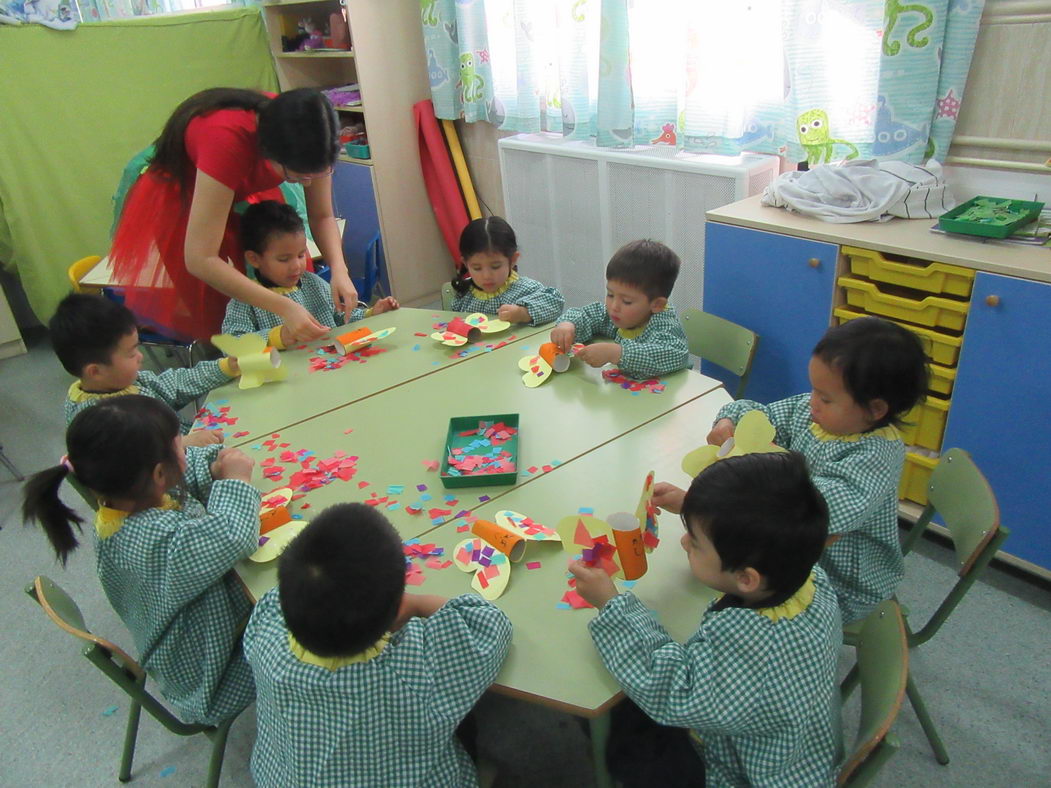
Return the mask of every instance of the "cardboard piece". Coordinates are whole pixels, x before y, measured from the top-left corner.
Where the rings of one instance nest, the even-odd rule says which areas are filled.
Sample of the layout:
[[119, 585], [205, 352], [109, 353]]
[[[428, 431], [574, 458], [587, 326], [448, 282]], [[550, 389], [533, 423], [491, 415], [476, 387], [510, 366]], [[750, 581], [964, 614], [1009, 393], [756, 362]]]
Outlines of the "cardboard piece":
[[622, 574], [624, 580], [635, 580], [643, 576], [647, 570], [646, 550], [643, 541], [643, 535], [639, 521], [635, 515], [625, 512], [621, 512], [608, 515], [607, 520], [611, 527]]
[[478, 519], [471, 526], [472, 532], [503, 553], [513, 562], [517, 562], [522, 559], [526, 547], [524, 538], [520, 533], [510, 530], [490, 521]]
[[212, 343], [228, 356], [236, 357], [240, 371], [239, 389], [257, 388], [264, 383], [280, 381], [287, 378], [288, 370], [282, 366], [280, 355], [276, 349], [267, 346], [265, 341], [259, 334], [251, 333], [237, 337], [227, 334], [214, 335], [211, 339]]
[[466, 344], [474, 332], [487, 333], [494, 333], [508, 329], [511, 325], [509, 322], [490, 317], [482, 313], [473, 313], [464, 317], [457, 317], [450, 321], [443, 330], [433, 332], [429, 337], [446, 345], [456, 347]]
[[373, 333], [366, 327], [361, 327], [338, 335], [335, 339], [335, 349], [344, 355], [360, 350], [396, 332], [396, 327], [389, 327]]

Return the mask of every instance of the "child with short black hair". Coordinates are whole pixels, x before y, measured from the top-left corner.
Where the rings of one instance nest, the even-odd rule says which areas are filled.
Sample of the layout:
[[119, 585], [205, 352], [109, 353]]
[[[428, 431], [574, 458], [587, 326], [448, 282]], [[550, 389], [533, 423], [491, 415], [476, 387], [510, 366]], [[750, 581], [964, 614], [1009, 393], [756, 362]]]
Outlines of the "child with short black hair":
[[231, 569], [258, 548], [260, 493], [249, 484], [254, 461], [239, 450], [213, 446], [184, 450], [179, 442], [179, 421], [170, 407], [142, 394], [108, 398], [76, 415], [66, 433], [67, 454], [60, 463], [31, 477], [24, 487], [23, 518], [39, 522], [62, 564], [78, 545], [76, 532], [83, 520], [59, 499], [60, 484], [71, 474], [99, 500], [93, 531], [97, 572], [107, 598], [132, 635], [141, 664], [185, 721], [213, 725], [240, 713], [254, 698], [254, 684], [241, 647], [241, 633], [252, 606]]
[[[65, 404], [65, 415], [67, 425], [81, 411], [110, 397], [128, 394], [141, 394], [155, 398], [177, 411], [200, 396], [227, 382], [239, 374], [237, 359], [232, 357], [200, 362], [193, 367], [168, 369], [158, 374], [141, 369], [142, 356], [135, 316], [124, 305], [98, 295], [72, 293], [61, 301], [49, 323], [50, 337], [53, 349], [66, 371], [78, 378], [69, 388]], [[202, 445], [221, 442], [221, 433], [202, 429], [187, 437], [187, 445]], [[185, 434], [192, 424], [183, 422], [181, 429]]]
[[[371, 307], [360, 305], [344, 318], [344, 313], [335, 311], [329, 284], [316, 274], [306, 270], [308, 255], [303, 221], [293, 206], [268, 199], [248, 206], [240, 220], [241, 243], [247, 264], [256, 270], [256, 278], [260, 284], [306, 308], [322, 326], [333, 328], [398, 308], [398, 302], [392, 297], [383, 298]], [[232, 299], [228, 303], [221, 331], [236, 336], [254, 332], [263, 336], [270, 346], [283, 350], [292, 345], [294, 338], [280, 316], [264, 309]]]
[[472, 761], [454, 736], [457, 727], [495, 677], [508, 653], [512, 624], [498, 608], [473, 594], [450, 599], [405, 593], [405, 558], [401, 539], [382, 513], [362, 503], [333, 505], [322, 512], [293, 540], [278, 559], [278, 586], [260, 597], [245, 632], [245, 651], [257, 682], [258, 733], [251, 760], [252, 777], [258, 786], [323, 785], [477, 785]]
[[537, 325], [553, 321], [565, 307], [564, 297], [557, 289], [520, 275], [517, 269], [517, 262], [521, 256], [514, 231], [502, 216], [474, 219], [462, 231], [459, 242], [461, 266], [450, 282], [456, 294], [452, 304], [453, 311], [492, 315], [509, 322]]
[[[781, 447], [802, 452], [810, 463], [812, 478], [829, 505], [831, 540], [819, 563], [835, 586], [845, 624], [862, 619], [879, 603], [893, 595], [905, 570], [898, 535], [898, 487], [906, 451], [897, 428], [906, 414], [926, 395], [928, 383], [927, 361], [919, 338], [908, 329], [879, 318], [865, 316], [830, 329], [816, 345], [808, 368], [813, 391], [766, 405], [743, 399], [723, 406], [707, 439], [709, 444], [720, 445], [733, 435], [736, 423], [748, 411], [761, 410], [776, 428], [775, 442]], [[655, 487], [655, 501], [675, 512], [683, 491], [662, 482]]]
[[567, 310], [551, 333], [551, 340], [567, 353], [575, 342], [587, 342], [595, 337], [608, 337], [610, 341], [596, 342], [576, 352], [576, 356], [595, 368], [615, 363], [625, 375], [639, 379], [656, 377], [687, 368], [689, 361], [688, 342], [674, 310], [668, 301], [680, 268], [680, 258], [664, 244], [651, 240], [637, 240], [624, 245], [611, 258], [606, 269], [607, 288], [605, 303], [599, 302]]
[[[709, 605], [697, 632], [682, 645], [672, 640], [650, 611], [630, 592], [619, 593], [604, 570], [577, 562], [571, 565], [579, 594], [601, 610], [588, 626], [604, 664], [636, 704], [659, 725], [692, 729], [706, 772], [706, 785], [832, 786], [838, 749], [836, 662], [841, 640], [841, 621], [834, 592], [825, 573], [816, 565], [828, 533], [828, 511], [800, 453], [751, 454], [717, 461], [696, 476], [681, 506], [685, 532], [681, 540], [694, 578], [723, 594]], [[611, 771], [620, 770], [631, 785], [665, 784], [651, 780], [662, 764], [631, 763], [630, 753], [619, 759], [611, 746]]]

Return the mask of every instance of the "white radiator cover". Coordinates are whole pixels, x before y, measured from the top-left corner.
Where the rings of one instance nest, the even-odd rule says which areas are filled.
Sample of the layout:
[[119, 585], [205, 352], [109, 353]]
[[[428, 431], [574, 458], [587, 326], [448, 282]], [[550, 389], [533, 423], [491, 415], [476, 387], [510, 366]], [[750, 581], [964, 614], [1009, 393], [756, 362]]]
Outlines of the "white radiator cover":
[[779, 174], [779, 157], [750, 154], [735, 157], [685, 153], [669, 146], [640, 145], [630, 149], [597, 148], [593, 141], [567, 141], [557, 134], [520, 134], [498, 140], [506, 218], [515, 231], [522, 256], [518, 264], [522, 274], [561, 289], [569, 306], [579, 306], [605, 297], [605, 266], [615, 250], [628, 241], [647, 237], [665, 243], [682, 258], [682, 267], [670, 301], [678, 309], [703, 306], [705, 212], [762, 191]]

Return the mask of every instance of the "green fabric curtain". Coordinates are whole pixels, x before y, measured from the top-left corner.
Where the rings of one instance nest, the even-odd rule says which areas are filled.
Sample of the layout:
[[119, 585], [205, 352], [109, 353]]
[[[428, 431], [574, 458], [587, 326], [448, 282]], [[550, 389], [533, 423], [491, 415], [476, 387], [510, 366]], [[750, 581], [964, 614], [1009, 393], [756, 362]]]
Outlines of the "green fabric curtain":
[[156, 137], [174, 107], [192, 93], [213, 86], [234, 86], [277, 91], [278, 87], [261, 14], [257, 9], [237, 9], [161, 17], [147, 17], [86, 25], [65, 33], [35, 25], [0, 28], [0, 107], [4, 107], [0, 135], [0, 261], [8, 270], [16, 270], [36, 316], [45, 322], [68, 289], [66, 270], [72, 262], [87, 255], [108, 253], [113, 195], [126, 162]]

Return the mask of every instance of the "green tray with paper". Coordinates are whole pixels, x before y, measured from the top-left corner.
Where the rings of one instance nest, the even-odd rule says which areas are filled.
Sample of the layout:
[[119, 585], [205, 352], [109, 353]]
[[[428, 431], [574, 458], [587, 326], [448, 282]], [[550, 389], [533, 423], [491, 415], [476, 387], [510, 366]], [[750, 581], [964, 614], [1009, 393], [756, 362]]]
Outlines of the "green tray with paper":
[[455, 417], [450, 419], [440, 471], [440, 480], [445, 488], [455, 488], [515, 484], [518, 470], [518, 441], [519, 413]]
[[1026, 201], [984, 196], [977, 196], [965, 202], [941, 216], [938, 223], [939, 228], [944, 231], [993, 238], [1006, 238], [1020, 228], [1036, 220], [1044, 206], [1042, 202]]

